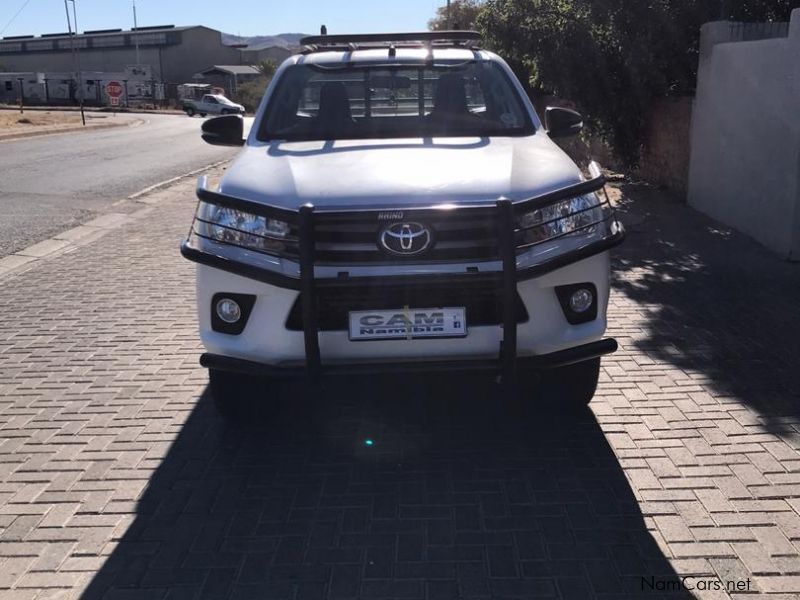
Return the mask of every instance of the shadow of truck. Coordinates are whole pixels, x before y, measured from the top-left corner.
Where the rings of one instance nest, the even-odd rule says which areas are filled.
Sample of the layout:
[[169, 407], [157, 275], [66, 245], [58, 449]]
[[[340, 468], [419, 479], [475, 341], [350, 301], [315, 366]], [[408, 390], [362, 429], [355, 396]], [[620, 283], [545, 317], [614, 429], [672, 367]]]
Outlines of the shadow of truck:
[[525, 416], [507, 414], [495, 385], [472, 378], [417, 377], [387, 380], [369, 378], [333, 383], [315, 395], [284, 389], [284, 401], [257, 423], [238, 428], [225, 426], [213, 410], [206, 391], [139, 502], [136, 518], [85, 593], [85, 598], [581, 598], [691, 598], [685, 593], [664, 594], [658, 590], [679, 580], [651, 536], [621, 467], [591, 411], [574, 417], [529, 411]]

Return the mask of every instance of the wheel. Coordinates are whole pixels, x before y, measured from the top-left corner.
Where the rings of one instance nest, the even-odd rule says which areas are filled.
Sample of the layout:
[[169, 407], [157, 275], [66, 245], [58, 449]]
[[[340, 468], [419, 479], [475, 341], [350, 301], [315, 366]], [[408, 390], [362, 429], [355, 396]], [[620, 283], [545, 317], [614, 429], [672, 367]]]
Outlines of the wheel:
[[185, 109], [186, 114], [190, 117], [193, 117], [195, 114], [195, 112], [193, 108], [189, 108]]
[[203, 119], [204, 118], [206, 117], [206, 113], [200, 113], [200, 115]]
[[536, 385], [537, 397], [541, 398], [548, 406], [559, 409], [575, 410], [583, 409], [589, 405], [595, 393], [597, 387], [601, 362], [599, 357], [591, 360], [550, 370], [544, 370], [538, 373], [538, 381]]
[[266, 381], [246, 375], [221, 371], [214, 369], [209, 369], [209, 386], [215, 406], [220, 415], [229, 421], [239, 421], [251, 416], [258, 400], [264, 395]]

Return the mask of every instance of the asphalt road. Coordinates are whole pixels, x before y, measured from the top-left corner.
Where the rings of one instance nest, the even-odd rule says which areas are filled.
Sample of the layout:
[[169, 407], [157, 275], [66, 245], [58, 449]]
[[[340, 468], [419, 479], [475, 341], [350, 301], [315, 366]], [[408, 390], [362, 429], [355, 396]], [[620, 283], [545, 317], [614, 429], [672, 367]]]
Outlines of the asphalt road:
[[120, 115], [111, 118], [144, 120], [143, 124], [93, 131], [36, 137], [0, 143], [0, 257], [10, 254], [116, 208], [113, 203], [152, 185], [234, 156], [237, 150], [207, 145], [199, 138], [202, 119], [168, 115]]

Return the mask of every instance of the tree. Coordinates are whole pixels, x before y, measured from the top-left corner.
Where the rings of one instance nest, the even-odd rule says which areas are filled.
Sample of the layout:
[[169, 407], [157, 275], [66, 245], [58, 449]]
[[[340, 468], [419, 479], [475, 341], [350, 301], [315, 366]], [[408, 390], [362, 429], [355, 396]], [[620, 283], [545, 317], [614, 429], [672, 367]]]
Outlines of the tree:
[[703, 23], [719, 19], [726, 11], [732, 20], [762, 21], [787, 20], [795, 0], [745, 0], [713, 2], [705, 0], [536, 0], [487, 0], [478, 17], [478, 24], [488, 45], [506, 58], [526, 85], [535, 93], [555, 95], [575, 101], [588, 118], [595, 131], [605, 136], [621, 159], [634, 165], [638, 158], [648, 109], [653, 99], [660, 96], [692, 94], [696, 82], [700, 28]]
[[254, 112], [260, 103], [262, 98], [278, 67], [277, 63], [274, 60], [266, 59], [253, 66], [260, 71], [260, 76], [255, 79], [243, 84], [239, 85], [236, 95], [236, 100], [243, 105], [248, 112]]
[[239, 85], [235, 97], [236, 101], [242, 104], [248, 112], [253, 112], [257, 109], [271, 79], [261, 76]]
[[262, 61], [255, 66], [266, 79], [271, 80], [277, 70], [278, 66], [274, 60], [270, 59], [267, 59]]
[[477, 18], [482, 8], [483, 0], [452, 0], [450, 8], [450, 16], [448, 24], [448, 12], [446, 4], [437, 9], [435, 17], [428, 22], [428, 28], [433, 31], [439, 31], [449, 29], [461, 29], [470, 30], [476, 28]]

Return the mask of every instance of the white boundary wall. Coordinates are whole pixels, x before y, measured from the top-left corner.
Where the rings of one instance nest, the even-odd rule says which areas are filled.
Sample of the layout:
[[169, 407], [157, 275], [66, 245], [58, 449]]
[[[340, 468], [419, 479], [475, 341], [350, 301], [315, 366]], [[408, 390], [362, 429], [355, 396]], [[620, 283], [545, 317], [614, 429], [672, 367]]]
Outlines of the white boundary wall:
[[787, 37], [747, 41], [747, 26], [725, 22], [712, 22], [703, 26], [697, 92], [692, 121], [690, 172], [689, 177], [689, 204], [714, 218], [748, 234], [787, 259], [800, 261], [800, 8], [793, 11]]

